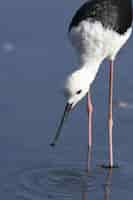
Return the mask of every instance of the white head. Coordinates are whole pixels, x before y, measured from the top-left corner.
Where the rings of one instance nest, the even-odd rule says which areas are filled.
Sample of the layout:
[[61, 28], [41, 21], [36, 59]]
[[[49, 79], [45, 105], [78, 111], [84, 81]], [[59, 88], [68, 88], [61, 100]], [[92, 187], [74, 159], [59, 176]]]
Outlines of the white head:
[[67, 99], [67, 101], [63, 115], [55, 136], [53, 142], [52, 141], [51, 145], [54, 146], [59, 136], [63, 125], [65, 120], [67, 117], [69, 113], [76, 104], [86, 95], [89, 90], [90, 85], [89, 83], [89, 79], [87, 71], [85, 68], [81, 68], [81, 69], [74, 72], [67, 78], [64, 90], [64, 93]]
[[66, 81], [64, 90], [64, 94], [67, 99], [67, 103], [72, 105], [72, 108], [86, 95], [89, 90], [90, 85], [89, 83], [87, 70], [86, 70], [83, 68], [74, 72], [68, 77]]

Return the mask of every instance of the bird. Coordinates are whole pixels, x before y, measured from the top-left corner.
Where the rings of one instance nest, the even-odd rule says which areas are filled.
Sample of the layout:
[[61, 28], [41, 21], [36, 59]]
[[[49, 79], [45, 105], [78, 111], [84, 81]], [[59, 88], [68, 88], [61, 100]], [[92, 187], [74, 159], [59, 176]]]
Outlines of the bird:
[[113, 95], [113, 80], [114, 62], [118, 53], [130, 37], [132, 32], [132, 4], [131, 0], [91, 0], [85, 2], [75, 13], [69, 25], [68, 30], [68, 37], [71, 43], [74, 48], [78, 58], [78, 65], [77, 69], [70, 74], [66, 79], [64, 89], [64, 94], [66, 98], [66, 103], [64, 112], [56, 132], [55, 136], [52, 141], [51, 146], [55, 146], [61, 132], [64, 122], [68, 117], [69, 114], [78, 103], [80, 101], [87, 95], [87, 102], [88, 124], [88, 148], [91, 149], [92, 147], [92, 119], [93, 107], [91, 97], [91, 86], [95, 79], [101, 65], [106, 58], [109, 62], [109, 78], [108, 109], [108, 142], [109, 162], [107, 166], [110, 168], [114, 168], [113, 151], [113, 143], [112, 139], [113, 123], [113, 107], [112, 103]]

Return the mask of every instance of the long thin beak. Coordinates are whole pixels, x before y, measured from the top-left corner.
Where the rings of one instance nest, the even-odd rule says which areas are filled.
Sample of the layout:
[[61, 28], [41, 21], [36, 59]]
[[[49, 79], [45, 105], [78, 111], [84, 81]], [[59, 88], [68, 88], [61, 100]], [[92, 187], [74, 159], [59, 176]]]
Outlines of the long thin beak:
[[59, 125], [54, 138], [51, 144], [49, 145], [54, 146], [55, 146], [56, 143], [60, 135], [61, 131], [62, 128], [64, 123], [68, 116], [72, 108], [72, 104], [68, 103], [67, 103], [65, 107], [65, 109], [62, 117]]

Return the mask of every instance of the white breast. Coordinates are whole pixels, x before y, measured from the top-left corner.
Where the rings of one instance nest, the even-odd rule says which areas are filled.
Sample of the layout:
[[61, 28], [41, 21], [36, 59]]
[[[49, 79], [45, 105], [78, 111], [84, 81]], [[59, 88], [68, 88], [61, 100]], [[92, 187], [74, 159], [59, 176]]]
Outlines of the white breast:
[[110, 29], [105, 29], [101, 23], [97, 21], [98, 22], [92, 22], [84, 20], [77, 27], [73, 27], [71, 30], [70, 35], [70, 39], [72, 43], [72, 44], [76, 49], [80, 59], [80, 63], [84, 63], [89, 61], [86, 60], [92, 59], [101, 60], [101, 61], [106, 58], [113, 60], [115, 60], [114, 59], [118, 52], [125, 43], [130, 36], [132, 31], [132, 27], [131, 29], [130, 27], [124, 35], [120, 35], [120, 34]]

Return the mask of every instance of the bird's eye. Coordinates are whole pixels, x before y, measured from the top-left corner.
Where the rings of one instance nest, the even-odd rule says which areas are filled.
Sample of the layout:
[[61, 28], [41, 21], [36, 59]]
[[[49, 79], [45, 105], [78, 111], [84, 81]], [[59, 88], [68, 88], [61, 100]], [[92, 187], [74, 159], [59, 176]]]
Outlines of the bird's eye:
[[75, 93], [78, 94], [79, 94], [83, 91], [81, 90], [79, 90]]

